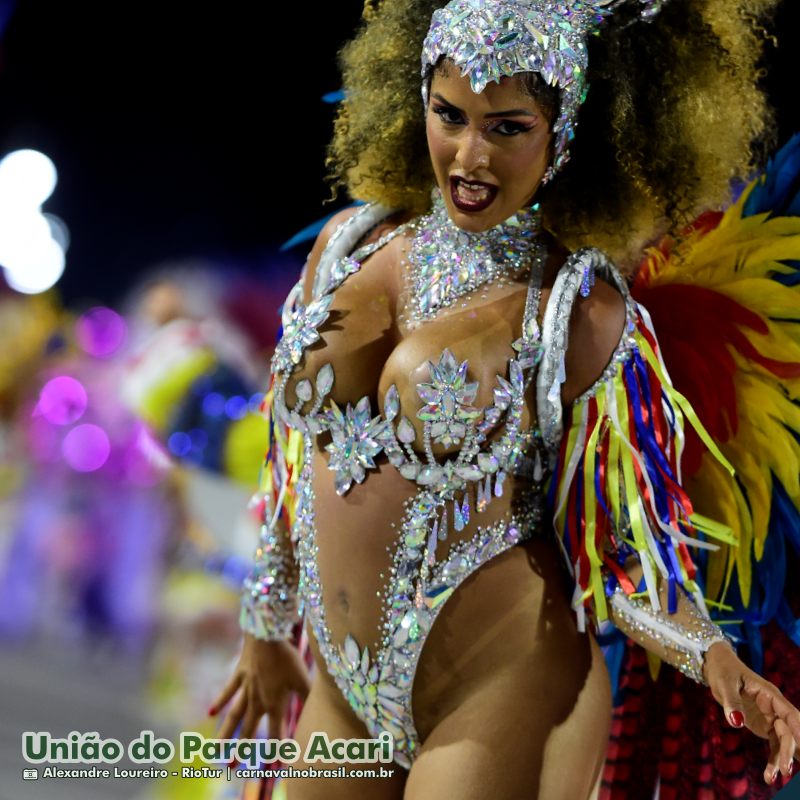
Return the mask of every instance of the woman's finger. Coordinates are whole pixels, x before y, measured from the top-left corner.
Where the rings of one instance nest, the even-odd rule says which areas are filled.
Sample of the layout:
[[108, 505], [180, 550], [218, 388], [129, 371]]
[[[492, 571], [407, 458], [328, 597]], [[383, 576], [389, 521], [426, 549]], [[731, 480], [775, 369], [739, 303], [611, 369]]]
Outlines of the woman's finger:
[[297, 671], [296, 678], [292, 685], [292, 689], [297, 692], [303, 701], [305, 701], [311, 688], [311, 681], [309, 671], [305, 667], [305, 665], [301, 663], [300, 667]]
[[259, 721], [263, 714], [256, 710], [255, 704], [251, 702], [246, 709], [239, 734], [239, 739], [249, 739], [254, 738]]
[[770, 747], [770, 757], [763, 777], [767, 783], [773, 783], [780, 772], [787, 778], [792, 775], [794, 766], [794, 758], [796, 751], [796, 743], [788, 727], [780, 718], [776, 718], [773, 730], [769, 735]]
[[218, 732], [216, 738], [223, 739], [233, 738], [233, 735], [247, 708], [247, 698], [243, 691], [237, 697], [225, 718]]
[[745, 706], [740, 691], [740, 680], [732, 674], [726, 674], [723, 679], [717, 681], [714, 687], [714, 696], [723, 708], [725, 718], [731, 726], [738, 728], [745, 726], [748, 722]]
[[743, 691], [754, 699], [760, 710], [766, 715], [776, 716], [782, 719], [789, 729], [796, 742], [800, 742], [800, 713], [782, 694], [777, 688], [770, 685], [765, 685], [752, 679], [747, 679], [744, 685]]
[[781, 742], [780, 738], [774, 729], [768, 734], [769, 748], [769, 758], [764, 773], [764, 779], [767, 784], [772, 784], [775, 780], [779, 771]]
[[793, 764], [797, 746], [794, 738], [785, 722], [779, 718], [775, 721], [775, 731], [780, 739], [780, 749], [778, 766], [781, 772], [785, 777], [789, 777], [793, 772]]
[[241, 673], [237, 671], [222, 691], [213, 702], [208, 711], [210, 716], [214, 716], [228, 703], [240, 686], [242, 681], [242, 677]]
[[268, 737], [272, 739], [283, 739], [285, 735], [284, 721], [287, 702], [283, 702], [272, 706], [268, 709]]

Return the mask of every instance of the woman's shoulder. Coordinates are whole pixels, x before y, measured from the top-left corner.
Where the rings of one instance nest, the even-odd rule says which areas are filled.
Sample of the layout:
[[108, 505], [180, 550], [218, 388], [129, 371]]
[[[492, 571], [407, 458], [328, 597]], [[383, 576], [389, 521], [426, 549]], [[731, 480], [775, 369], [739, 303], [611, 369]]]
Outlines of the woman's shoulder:
[[[394, 211], [372, 204], [347, 207], [334, 214], [323, 226], [310, 253], [304, 270], [306, 303], [314, 295], [318, 294], [323, 273], [329, 270], [334, 262], [370, 245], [380, 244], [382, 240], [388, 241], [389, 234], [412, 216], [402, 211]], [[380, 249], [374, 254], [380, 258], [390, 257], [391, 246]]]
[[565, 405], [572, 403], [601, 379], [625, 335], [626, 322], [629, 311], [629, 297], [625, 281], [609, 258], [601, 251], [591, 248], [586, 248], [566, 256], [557, 272], [548, 304], [554, 306], [548, 322], [552, 327], [565, 326], [564, 379], [560, 398]]
[[410, 213], [400, 210], [393, 210], [373, 204], [348, 207], [334, 214], [323, 227], [314, 246], [323, 250], [342, 239], [340, 246], [341, 252], [336, 255], [347, 255], [356, 250], [378, 242], [413, 217]]

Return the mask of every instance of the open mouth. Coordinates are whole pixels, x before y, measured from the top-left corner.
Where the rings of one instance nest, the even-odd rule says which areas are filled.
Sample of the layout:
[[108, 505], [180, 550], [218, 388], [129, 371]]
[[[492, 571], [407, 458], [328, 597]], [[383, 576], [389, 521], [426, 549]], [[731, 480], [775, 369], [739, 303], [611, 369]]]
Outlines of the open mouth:
[[478, 181], [467, 181], [459, 177], [450, 177], [450, 184], [451, 197], [454, 204], [459, 210], [467, 212], [478, 212], [487, 208], [494, 200], [498, 191], [498, 187], [492, 184]]

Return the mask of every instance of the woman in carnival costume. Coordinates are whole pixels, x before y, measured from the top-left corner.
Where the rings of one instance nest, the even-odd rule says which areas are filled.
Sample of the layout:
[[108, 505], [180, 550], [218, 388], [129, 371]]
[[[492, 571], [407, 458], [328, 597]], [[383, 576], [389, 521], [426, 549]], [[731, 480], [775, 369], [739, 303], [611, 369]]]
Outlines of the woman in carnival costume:
[[[796, 265], [800, 257], [795, 144], [725, 212], [687, 223], [705, 209], [726, 206], [734, 179], [748, 174], [769, 123], [764, 100], [754, 85], [763, 17], [776, 0], [453, 0], [444, 7], [418, 0], [387, 0], [366, 8], [364, 27], [343, 53], [345, 96], [329, 157], [335, 178], [366, 205], [340, 213], [323, 230], [283, 310], [283, 332], [272, 361], [271, 434], [262, 487], [263, 535], [243, 597], [244, 648], [236, 673], [211, 710], [231, 704], [218, 736], [250, 736], [265, 712], [274, 738], [293, 692], [307, 697], [294, 734], [303, 749], [313, 730], [337, 739], [392, 734], [395, 766], [391, 778], [286, 781], [288, 798], [342, 797], [587, 798], [601, 782], [612, 722], [612, 682], [636, 691], [636, 660], [628, 653], [620, 676], [619, 647], [608, 644], [609, 671], [599, 645], [619, 630], [680, 678], [670, 724], [654, 729], [663, 740], [693, 714], [712, 720], [683, 751], [700, 753], [683, 775], [683, 795], [653, 746], [628, 777], [606, 773], [605, 796], [650, 797], [659, 778], [662, 796], [766, 796], [791, 775], [800, 734], [800, 714], [778, 687], [797, 665], [797, 649], [783, 632], [763, 640], [761, 627], [775, 620], [800, 643], [785, 584], [797, 537], [800, 346], [792, 320], [797, 318]], [[631, 756], [631, 727], [615, 717], [609, 765]], [[749, 753], [734, 783], [727, 734], [762, 747]], [[310, 687], [303, 660], [293, 645], [305, 629], [316, 668]], [[627, 280], [646, 245], [661, 237], [665, 244], [649, 252], [632, 293]], [[703, 705], [675, 712], [695, 682]], [[739, 659], [737, 645], [754, 665], [774, 675], [770, 681]]]

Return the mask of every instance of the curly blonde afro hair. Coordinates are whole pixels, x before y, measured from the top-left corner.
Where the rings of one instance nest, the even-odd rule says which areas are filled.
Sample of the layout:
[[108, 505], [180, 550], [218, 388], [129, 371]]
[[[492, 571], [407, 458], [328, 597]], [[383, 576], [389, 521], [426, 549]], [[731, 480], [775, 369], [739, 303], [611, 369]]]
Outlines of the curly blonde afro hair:
[[[580, 112], [571, 161], [540, 195], [547, 226], [569, 247], [591, 244], [604, 247], [624, 262], [630, 261], [645, 243], [668, 231], [674, 232], [701, 211], [726, 204], [732, 180], [748, 176], [770, 143], [772, 117], [757, 82], [766, 22], [779, 0], [670, 0], [655, 21], [617, 30], [612, 23], [589, 41], [589, 95]], [[346, 188], [352, 197], [418, 213], [427, 210], [434, 179], [426, 144], [424, 114], [420, 92], [420, 51], [433, 11], [444, 4], [438, 0], [386, 0], [366, 6], [361, 28], [340, 54], [346, 98], [339, 109], [328, 154], [331, 181], [336, 188]]]

